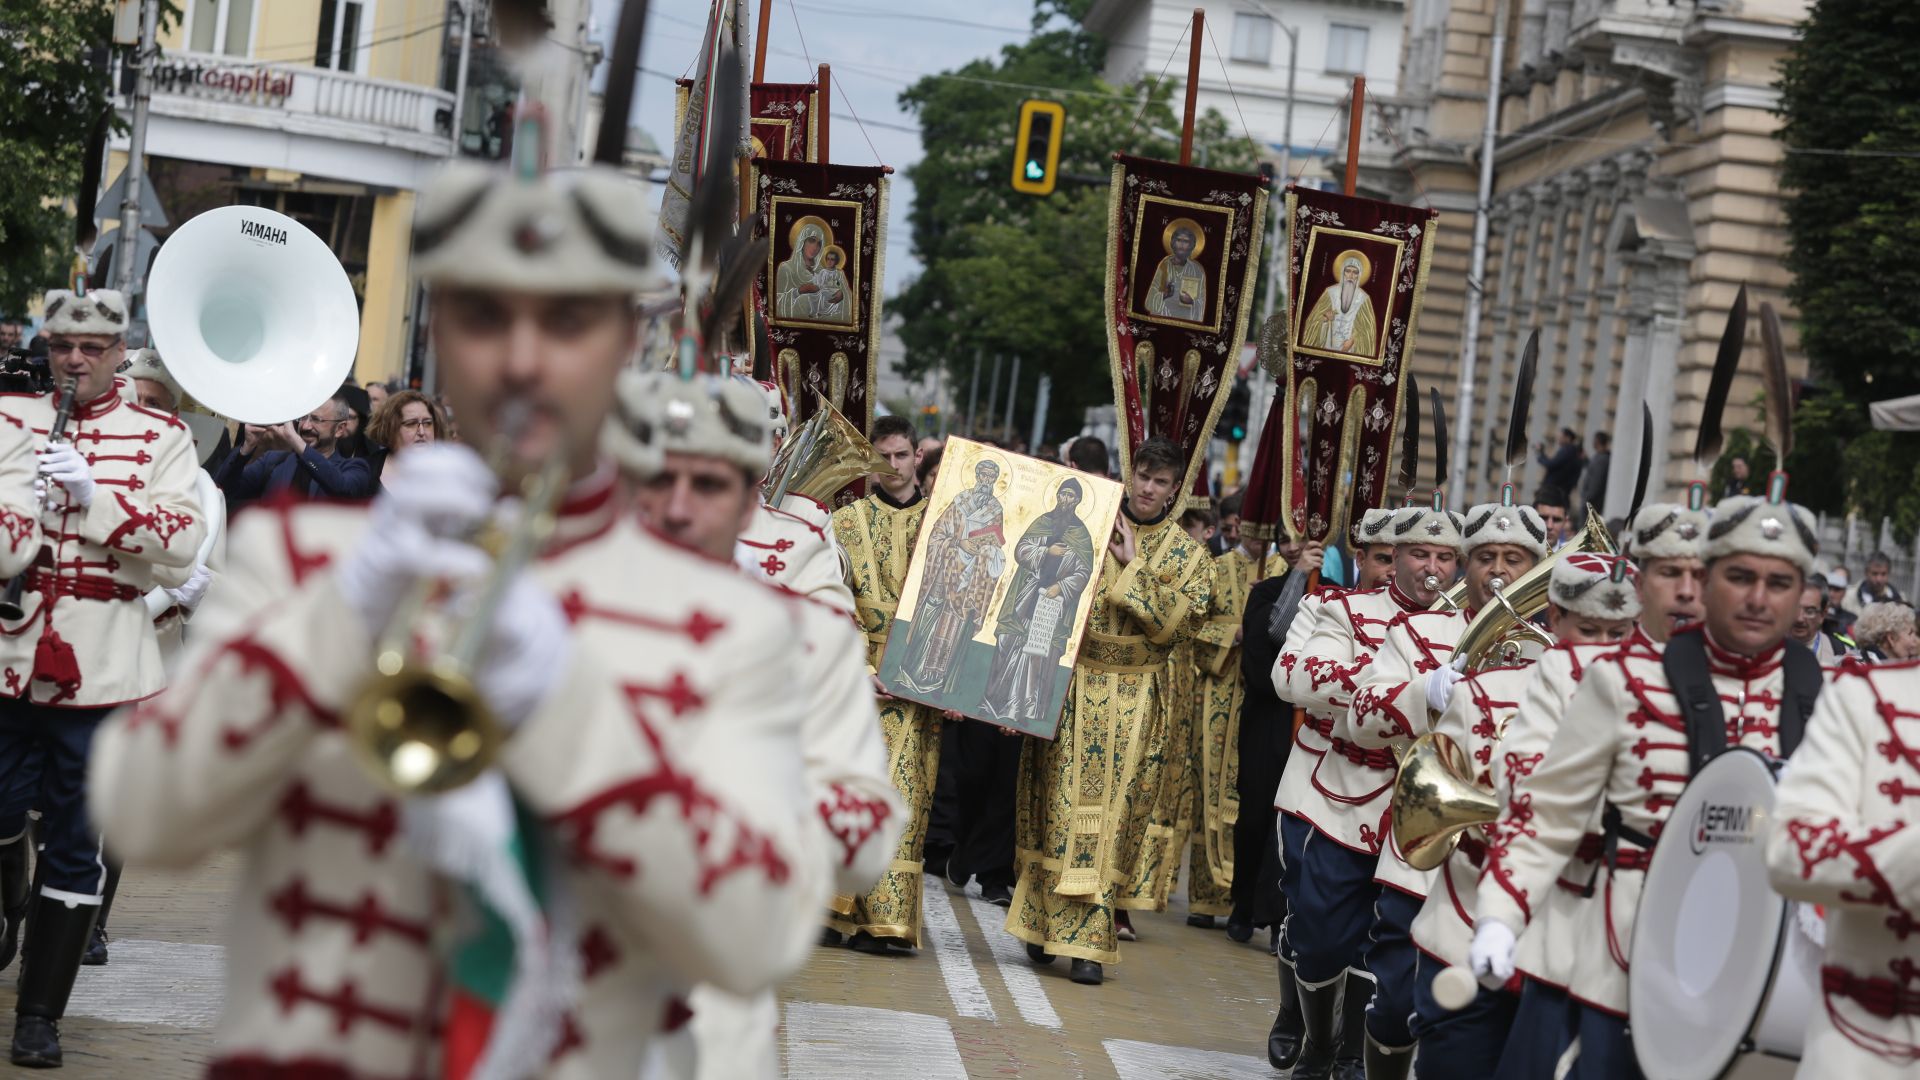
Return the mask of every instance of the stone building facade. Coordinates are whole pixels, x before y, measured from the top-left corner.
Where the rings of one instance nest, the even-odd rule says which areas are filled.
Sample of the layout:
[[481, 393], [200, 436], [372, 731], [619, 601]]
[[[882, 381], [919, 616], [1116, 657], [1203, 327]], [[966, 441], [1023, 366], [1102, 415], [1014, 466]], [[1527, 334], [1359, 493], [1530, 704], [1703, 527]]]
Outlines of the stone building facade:
[[[1393, 168], [1369, 172], [1368, 187], [1395, 200], [1430, 204], [1443, 212], [1414, 367], [1423, 385], [1439, 386], [1455, 403], [1493, 22], [1504, 7], [1509, 46], [1502, 72], [1490, 240], [1464, 491], [1452, 493], [1455, 506], [1497, 496], [1510, 394], [1520, 353], [1530, 332], [1539, 331], [1540, 359], [1530, 435], [1550, 443], [1562, 427], [1575, 429], [1589, 448], [1599, 431], [1615, 436], [1606, 511], [1625, 513], [1640, 451], [1641, 402], [1652, 409], [1654, 476], [1649, 499], [1676, 494], [1695, 474], [1690, 458], [1709, 375], [1728, 311], [1743, 283], [1749, 290], [1748, 355], [1730, 398], [1727, 426], [1760, 430], [1759, 302], [1771, 301], [1782, 315], [1791, 367], [1804, 372], [1793, 316], [1784, 299], [1786, 234], [1779, 180], [1777, 65], [1795, 41], [1808, 0], [1408, 0], [1399, 93], [1380, 104], [1402, 147]], [[1543, 473], [1532, 461], [1512, 476], [1527, 499]]]

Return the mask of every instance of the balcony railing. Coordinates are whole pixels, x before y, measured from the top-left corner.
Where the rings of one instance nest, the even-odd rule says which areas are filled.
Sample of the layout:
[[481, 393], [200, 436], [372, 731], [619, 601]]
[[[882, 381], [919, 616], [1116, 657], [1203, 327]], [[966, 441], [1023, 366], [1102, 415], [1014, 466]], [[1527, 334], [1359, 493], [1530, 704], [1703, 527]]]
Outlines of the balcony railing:
[[163, 115], [275, 129], [291, 134], [324, 137], [391, 147], [431, 157], [445, 157], [454, 152], [450, 126], [454, 95], [431, 87], [372, 78], [348, 72], [296, 65], [258, 64], [227, 56], [171, 51], [162, 56], [154, 84], [153, 109]]

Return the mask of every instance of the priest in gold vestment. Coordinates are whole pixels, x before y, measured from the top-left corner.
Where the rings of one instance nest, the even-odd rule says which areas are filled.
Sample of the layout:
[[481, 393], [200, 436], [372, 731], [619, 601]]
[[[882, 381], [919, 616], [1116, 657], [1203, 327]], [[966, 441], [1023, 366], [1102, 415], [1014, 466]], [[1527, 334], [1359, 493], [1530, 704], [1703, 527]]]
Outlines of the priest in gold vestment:
[[[875, 887], [863, 897], [836, 896], [829, 925], [828, 943], [844, 938], [855, 951], [877, 954], [919, 946], [922, 860], [940, 748], [941, 714], [936, 710], [882, 693], [877, 703], [888, 754], [888, 773], [907, 807], [906, 824], [893, 862]], [[915, 478], [919, 454], [912, 426], [900, 417], [882, 416], [873, 422], [871, 444], [894, 471], [877, 473], [869, 480], [870, 494], [832, 513], [834, 536], [848, 557], [848, 583], [855, 597], [856, 623], [867, 639], [869, 671], [879, 668], [926, 507]]]
[[1070, 957], [1074, 982], [1096, 984], [1104, 978], [1102, 965], [1119, 960], [1114, 912], [1144, 843], [1166, 753], [1168, 656], [1172, 647], [1198, 630], [1207, 608], [1211, 570], [1205, 548], [1193, 541], [1169, 516], [1185, 464], [1179, 448], [1166, 439], [1150, 439], [1134, 452], [1127, 500], [1104, 555], [1092, 608], [1055, 740], [1029, 739], [1023, 753], [1016, 818], [1016, 860], [1019, 877], [1006, 925], [1039, 964]]

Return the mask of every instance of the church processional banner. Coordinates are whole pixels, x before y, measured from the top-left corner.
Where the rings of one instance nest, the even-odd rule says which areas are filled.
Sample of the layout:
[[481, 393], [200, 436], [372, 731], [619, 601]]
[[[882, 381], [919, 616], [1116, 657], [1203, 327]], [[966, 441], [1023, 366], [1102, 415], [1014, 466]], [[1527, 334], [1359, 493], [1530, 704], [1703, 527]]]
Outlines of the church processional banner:
[[884, 167], [832, 165], [757, 159], [759, 228], [771, 239], [767, 269], [756, 289], [756, 312], [765, 322], [774, 375], [787, 395], [795, 427], [817, 411], [816, 392], [830, 402], [864, 434], [871, 426], [879, 347], [887, 215], [887, 182]]
[[1178, 490], [1190, 493], [1239, 359], [1255, 291], [1268, 194], [1259, 177], [1117, 155], [1110, 189], [1108, 251], [1105, 299], [1116, 408], [1126, 428], [1118, 447], [1123, 478], [1130, 474], [1132, 449], [1154, 435], [1168, 436], [1185, 450], [1188, 467]]
[[887, 693], [1048, 740], [1055, 736], [1083, 632], [1091, 613], [1104, 553], [1123, 498], [1121, 484], [958, 437], [949, 438], [877, 673]]
[[1437, 211], [1289, 186], [1286, 197], [1290, 237], [1288, 296], [1292, 298], [1286, 331], [1285, 391], [1271, 415], [1281, 434], [1282, 501], [1288, 533], [1318, 541], [1340, 537], [1360, 509], [1381, 506], [1386, 494], [1390, 456], [1431, 258], [1431, 237]]

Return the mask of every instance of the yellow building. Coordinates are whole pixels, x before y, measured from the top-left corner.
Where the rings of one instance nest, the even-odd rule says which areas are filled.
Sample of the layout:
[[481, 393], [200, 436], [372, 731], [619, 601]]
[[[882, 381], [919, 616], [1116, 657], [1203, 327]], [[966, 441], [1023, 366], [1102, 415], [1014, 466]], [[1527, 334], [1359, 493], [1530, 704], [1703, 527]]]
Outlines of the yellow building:
[[[155, 74], [146, 147], [148, 177], [168, 224], [153, 230], [159, 238], [204, 209], [231, 204], [259, 205], [290, 215], [323, 238], [345, 265], [361, 302], [361, 338], [354, 376], [360, 381], [404, 375], [411, 350], [415, 299], [409, 276], [410, 229], [415, 193], [432, 171], [455, 152], [453, 78], [459, 43], [458, 9], [446, 0], [182, 0], [182, 17], [160, 37], [162, 55]], [[126, 162], [123, 135], [106, 170], [115, 176]], [[118, 204], [101, 206], [102, 213], [117, 214]]]
[[[1596, 433], [1612, 432], [1615, 450], [1604, 502], [1607, 514], [1625, 513], [1639, 456], [1642, 401], [1653, 413], [1651, 500], [1675, 495], [1695, 474], [1689, 460], [1719, 336], [1739, 287], [1749, 287], [1748, 358], [1729, 398], [1728, 426], [1759, 430], [1758, 302], [1772, 301], [1785, 321], [1790, 363], [1805, 370], [1784, 292], [1787, 276], [1774, 81], [1808, 8], [1807, 0], [1671, 3], [1663, 0], [1408, 0], [1399, 92], [1380, 104], [1404, 142], [1393, 168], [1370, 172], [1368, 187], [1401, 201], [1429, 201], [1442, 215], [1414, 366], [1422, 384], [1452, 390], [1459, 377], [1479, 155], [1496, 12], [1505, 11], [1506, 57], [1498, 74], [1500, 108], [1483, 310], [1465, 460], [1465, 490], [1451, 493], [1457, 506], [1497, 495], [1507, 412], [1518, 356], [1530, 332], [1539, 333], [1540, 361], [1531, 435], [1538, 442], [1570, 427], [1590, 446]], [[1528, 499], [1542, 472], [1532, 460], [1512, 477]]]

